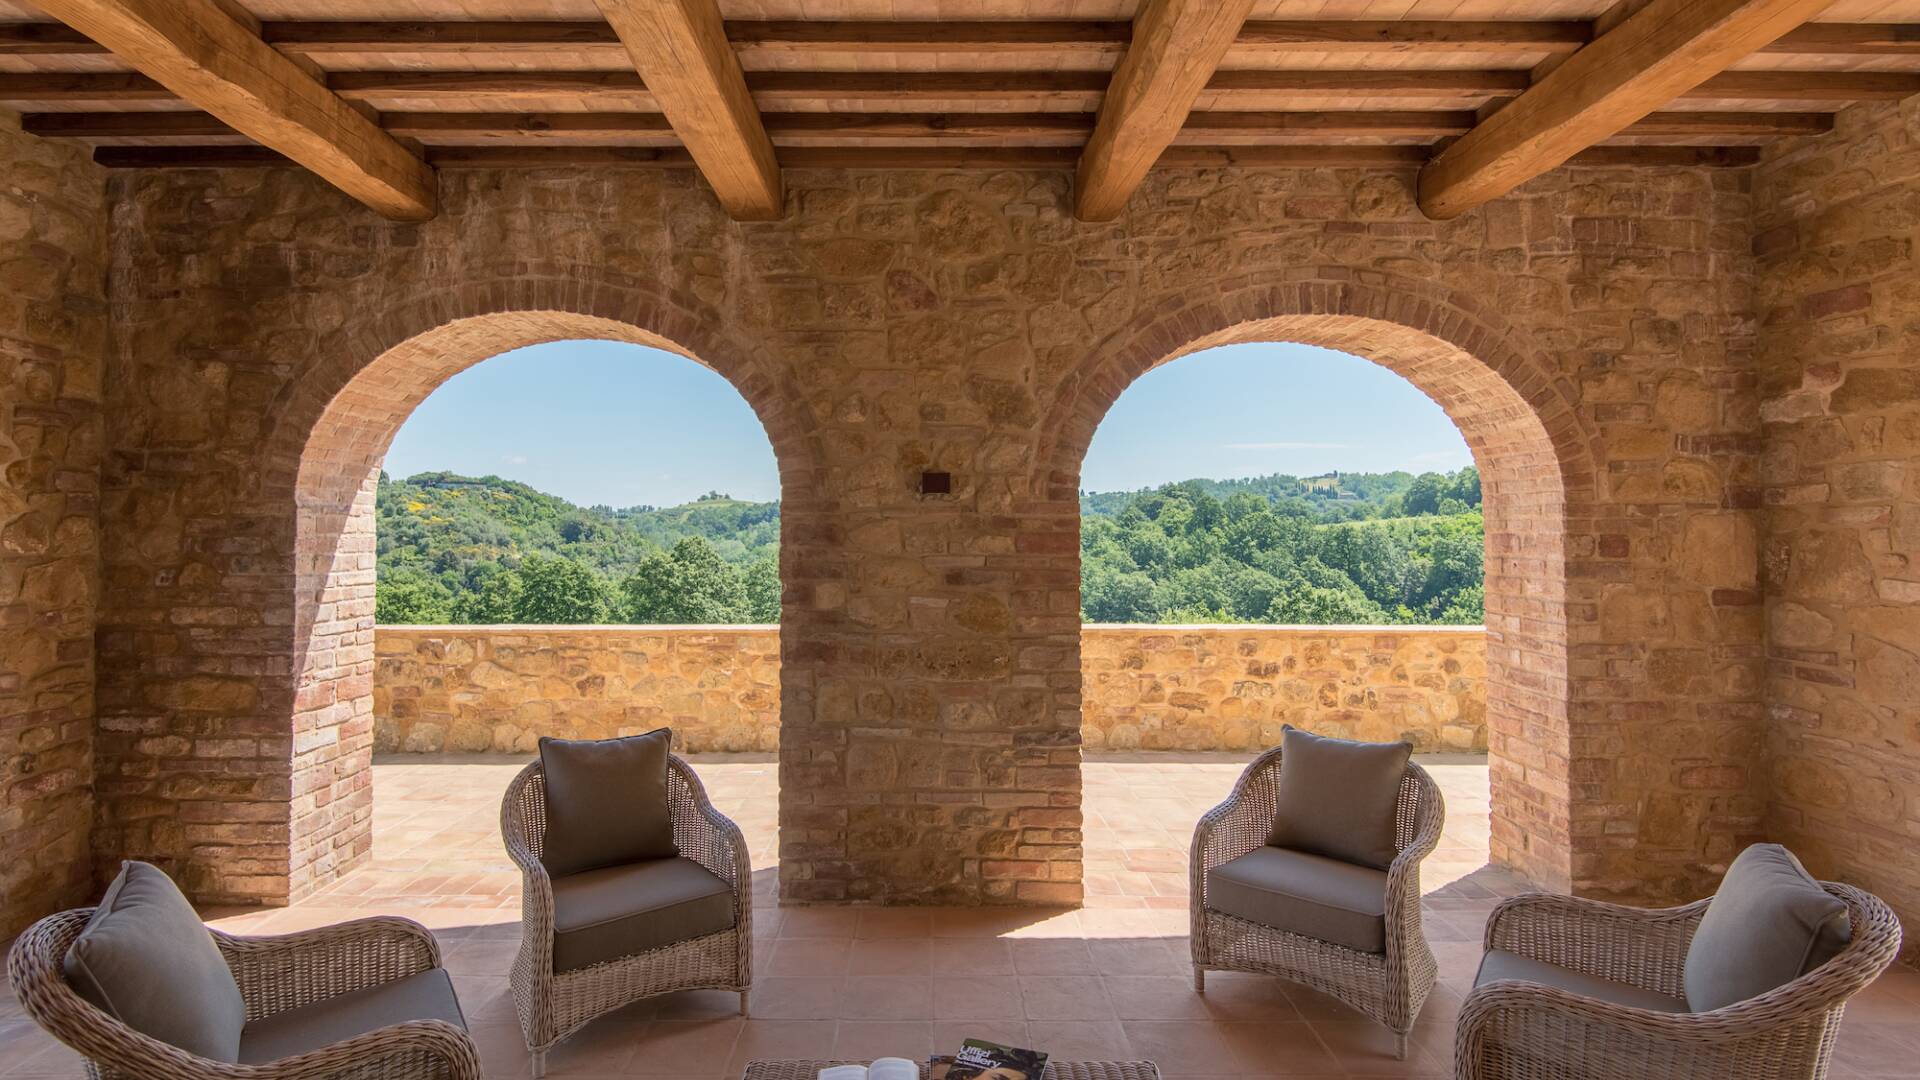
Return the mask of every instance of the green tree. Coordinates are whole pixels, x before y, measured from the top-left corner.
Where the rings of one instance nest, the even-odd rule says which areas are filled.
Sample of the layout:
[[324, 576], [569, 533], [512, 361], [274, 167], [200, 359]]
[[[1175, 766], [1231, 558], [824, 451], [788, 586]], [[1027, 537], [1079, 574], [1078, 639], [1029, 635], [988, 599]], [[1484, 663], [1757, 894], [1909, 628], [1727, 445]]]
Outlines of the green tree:
[[402, 573], [376, 582], [376, 622], [391, 625], [448, 623], [453, 620], [453, 599], [451, 593], [440, 583], [417, 573]]
[[466, 624], [499, 624], [515, 621], [523, 583], [518, 572], [497, 563], [485, 563], [469, 572], [466, 587], [458, 593], [454, 605], [455, 622]]
[[743, 575], [746, 600], [746, 621], [757, 623], [779, 623], [781, 615], [781, 598], [782, 590], [777, 557], [770, 555], [757, 560], [748, 566]]
[[639, 623], [718, 623], [747, 621], [749, 617], [746, 587], [739, 572], [723, 561], [701, 537], [688, 537], [675, 544], [671, 551], [647, 558], [620, 586], [622, 610], [629, 621]]
[[514, 622], [543, 624], [589, 624], [605, 621], [610, 606], [605, 583], [591, 567], [571, 559], [533, 555], [524, 560], [518, 570], [521, 587], [514, 606]]
[[1338, 589], [1310, 585], [1303, 579], [1296, 579], [1274, 598], [1265, 621], [1286, 624], [1325, 625], [1380, 624], [1390, 622], [1383, 610], [1356, 588]]
[[1444, 625], [1479, 625], [1485, 623], [1484, 598], [1484, 584], [1477, 583], [1460, 591], [1441, 612], [1435, 621]]

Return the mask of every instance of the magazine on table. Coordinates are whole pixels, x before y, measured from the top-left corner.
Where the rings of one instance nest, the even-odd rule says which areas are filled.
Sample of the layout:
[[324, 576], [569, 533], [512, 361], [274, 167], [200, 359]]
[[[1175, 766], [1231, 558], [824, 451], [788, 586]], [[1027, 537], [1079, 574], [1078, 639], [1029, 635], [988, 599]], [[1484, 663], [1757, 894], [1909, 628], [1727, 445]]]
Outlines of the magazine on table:
[[931, 1080], [1040, 1080], [1045, 1069], [1047, 1053], [1012, 1047], [979, 1039], [966, 1039], [957, 1054], [932, 1058], [930, 1072]]

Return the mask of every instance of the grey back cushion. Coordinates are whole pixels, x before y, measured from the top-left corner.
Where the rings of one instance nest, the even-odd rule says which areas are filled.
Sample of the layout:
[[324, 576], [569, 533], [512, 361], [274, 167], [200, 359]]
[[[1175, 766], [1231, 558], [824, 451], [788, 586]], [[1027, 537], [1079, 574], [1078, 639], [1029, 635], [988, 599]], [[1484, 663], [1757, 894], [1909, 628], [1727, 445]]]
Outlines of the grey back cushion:
[[1398, 800], [1411, 751], [1410, 743], [1369, 743], [1320, 736], [1288, 726], [1284, 730], [1275, 822], [1269, 837], [1269, 844], [1384, 870], [1397, 855], [1396, 824]]
[[237, 985], [214, 940], [185, 897], [163, 871], [144, 862], [127, 861], [63, 960], [68, 983], [84, 999], [135, 1031], [200, 1057], [224, 1063], [235, 1063], [247, 1013]]
[[1693, 936], [1684, 965], [1683, 984], [1689, 1008], [1697, 1013], [1714, 1010], [1759, 996], [1819, 967], [1842, 950], [1850, 939], [1849, 916], [1844, 902], [1824, 890], [1789, 851], [1777, 844], [1755, 844], [1733, 862]]
[[541, 862], [555, 877], [649, 859], [670, 858], [678, 855], [668, 807], [667, 778], [671, 731], [664, 728], [642, 735], [606, 740], [568, 740], [541, 738], [539, 745], [544, 774], [546, 819]]

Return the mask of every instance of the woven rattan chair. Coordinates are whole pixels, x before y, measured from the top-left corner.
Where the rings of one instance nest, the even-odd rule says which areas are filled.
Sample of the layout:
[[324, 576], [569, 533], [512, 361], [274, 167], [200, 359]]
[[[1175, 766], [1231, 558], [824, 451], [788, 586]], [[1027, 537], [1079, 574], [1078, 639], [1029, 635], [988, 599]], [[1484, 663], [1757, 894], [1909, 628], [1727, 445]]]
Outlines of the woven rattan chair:
[[[1886, 969], [1898, 953], [1901, 927], [1889, 908], [1875, 896], [1844, 885], [1820, 883], [1847, 906], [1852, 940], [1833, 960], [1765, 994], [1711, 1012], [1659, 1012], [1595, 1000], [1533, 982], [1507, 980], [1485, 983], [1470, 993], [1459, 1015], [1454, 1068], [1458, 1080], [1599, 1080], [1624, 1077], [1646, 1080], [1775, 1080], [1825, 1077], [1846, 1002]], [[1493, 911], [1486, 930], [1486, 946], [1670, 997], [1683, 997], [1683, 965], [1708, 901], [1667, 909], [1648, 910], [1556, 895], [1536, 894], [1507, 899]]]
[[1252, 922], [1208, 908], [1208, 871], [1265, 845], [1274, 823], [1282, 752], [1277, 746], [1250, 763], [1226, 800], [1203, 816], [1195, 830], [1191, 856], [1191, 945], [1195, 990], [1204, 992], [1206, 970], [1270, 974], [1328, 994], [1390, 1029], [1398, 1037], [1397, 1054], [1404, 1059], [1408, 1034], [1437, 977], [1437, 963], [1422, 931], [1418, 864], [1437, 847], [1445, 814], [1438, 786], [1418, 764], [1408, 763], [1397, 807], [1395, 845], [1399, 853], [1387, 871], [1385, 953], [1370, 953]]
[[545, 1054], [553, 1045], [596, 1017], [642, 999], [678, 990], [715, 989], [738, 992], [744, 1016], [751, 979], [751, 872], [744, 838], [736, 824], [713, 807], [696, 775], [681, 757], [668, 757], [668, 800], [674, 838], [681, 854], [731, 885], [734, 903], [734, 924], [730, 929], [577, 970], [556, 973], [553, 964], [554, 910], [552, 882], [541, 860], [546, 822], [545, 777], [540, 761], [533, 762], [511, 782], [502, 804], [502, 831], [507, 851], [523, 873], [523, 937], [509, 976], [513, 996], [537, 1077], [543, 1074]]
[[[417, 1080], [480, 1080], [481, 1070], [475, 1045], [465, 1030], [444, 1020], [418, 1020], [390, 1025], [314, 1051], [260, 1065], [236, 1065], [203, 1058], [137, 1032], [88, 1002], [72, 989], [63, 972], [63, 961], [95, 910], [87, 907], [49, 916], [30, 927], [14, 944], [9, 957], [10, 976], [24, 1010], [36, 1023], [86, 1059], [88, 1075], [96, 1080]], [[208, 929], [237, 982], [250, 1022], [351, 992], [380, 986], [439, 966], [439, 950], [432, 935], [418, 923], [395, 917], [375, 917], [293, 934], [243, 938]]]

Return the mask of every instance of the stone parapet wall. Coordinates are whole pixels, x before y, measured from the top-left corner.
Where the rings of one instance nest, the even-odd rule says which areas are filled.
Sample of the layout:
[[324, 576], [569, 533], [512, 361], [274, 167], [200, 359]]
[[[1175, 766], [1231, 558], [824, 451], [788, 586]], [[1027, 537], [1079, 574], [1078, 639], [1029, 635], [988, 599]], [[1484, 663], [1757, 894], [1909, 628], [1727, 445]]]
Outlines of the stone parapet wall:
[[[779, 632], [774, 626], [381, 626], [377, 629], [374, 686], [376, 752], [532, 752], [539, 736], [607, 738], [671, 726], [680, 751], [774, 751], [778, 746]], [[1410, 739], [1420, 751], [1485, 751], [1486, 632], [1480, 627], [1354, 627], [1097, 625], [1084, 629], [1082, 738], [1089, 748], [1168, 750], [1249, 751], [1277, 744], [1283, 723], [1350, 739]]]
[[1408, 739], [1419, 752], [1485, 751], [1489, 745], [1486, 718], [1486, 633], [1482, 627], [1385, 627], [1093, 625], [1082, 631], [1083, 739], [1087, 748], [1249, 751], [1276, 745], [1286, 724], [1333, 736], [1374, 741]]
[[569, 738], [606, 738], [671, 727], [679, 752], [774, 751], [778, 746], [779, 634], [775, 626], [381, 626], [375, 631], [374, 747], [377, 752], [532, 752], [541, 734]]

